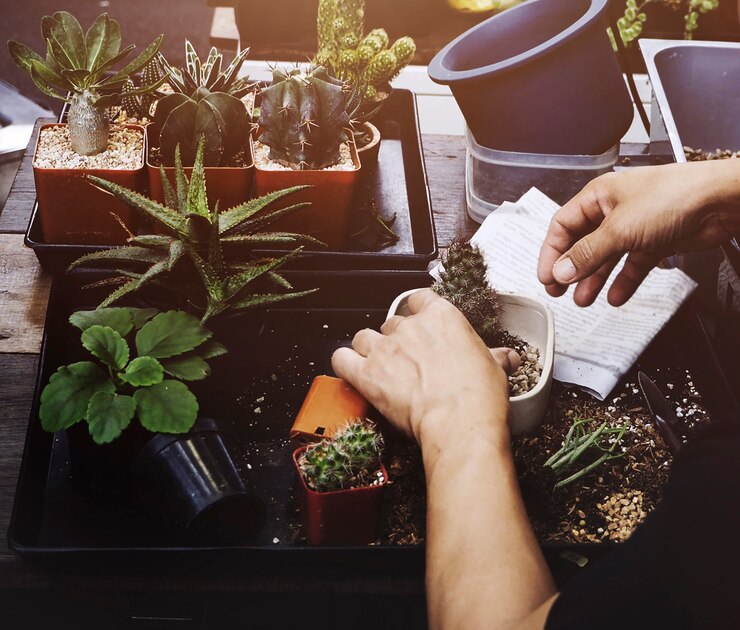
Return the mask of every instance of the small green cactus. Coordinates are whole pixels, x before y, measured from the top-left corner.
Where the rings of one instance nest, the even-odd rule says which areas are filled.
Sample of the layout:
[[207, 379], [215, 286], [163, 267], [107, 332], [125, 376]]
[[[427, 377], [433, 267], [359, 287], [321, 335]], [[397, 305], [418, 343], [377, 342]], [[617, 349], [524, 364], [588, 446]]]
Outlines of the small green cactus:
[[353, 49], [357, 47], [361, 39], [364, 28], [364, 0], [319, 0], [317, 21], [318, 49], [314, 62], [319, 65], [334, 66], [342, 50]]
[[487, 266], [479, 248], [463, 240], [456, 240], [451, 244], [443, 261], [444, 270], [440, 275], [440, 279], [433, 285], [432, 289], [459, 309], [465, 316], [476, 332], [489, 347], [498, 346], [501, 335], [500, 322], [501, 304], [498, 294], [489, 284], [487, 278]]
[[382, 436], [378, 433], [374, 424], [366, 419], [356, 419], [337, 431], [331, 438], [327, 438], [316, 444], [310, 445], [298, 460], [299, 468], [309, 488], [319, 492], [328, 492], [371, 485], [377, 479], [376, 474], [380, 467], [380, 460], [383, 444]]
[[[164, 95], [156, 89], [148, 92], [141, 92], [137, 87], [131, 78], [128, 78], [122, 89], [121, 105], [128, 115], [141, 120], [145, 118], [151, 118], [151, 109], [153, 104]], [[142, 74], [142, 85], [154, 85], [161, 83], [162, 75], [159, 65], [156, 58], [152, 58], [144, 68]]]
[[411, 37], [402, 37], [395, 42], [391, 48], [397, 59], [397, 65], [396, 70], [397, 72], [411, 62], [416, 52], [416, 45], [414, 41]]
[[272, 85], [263, 90], [259, 121], [259, 127], [263, 130], [259, 138], [260, 142], [270, 147], [270, 158], [296, 170], [318, 170], [336, 164], [340, 161], [340, 147], [350, 139], [345, 130], [350, 122], [346, 107], [346, 98], [340, 81], [333, 79], [323, 67], [314, 67], [306, 71], [298, 67], [289, 70], [274, 68]]
[[377, 86], [382, 86], [386, 84], [395, 76], [398, 63], [396, 55], [390, 50], [384, 50], [374, 56], [363, 72], [362, 78], [369, 84]]

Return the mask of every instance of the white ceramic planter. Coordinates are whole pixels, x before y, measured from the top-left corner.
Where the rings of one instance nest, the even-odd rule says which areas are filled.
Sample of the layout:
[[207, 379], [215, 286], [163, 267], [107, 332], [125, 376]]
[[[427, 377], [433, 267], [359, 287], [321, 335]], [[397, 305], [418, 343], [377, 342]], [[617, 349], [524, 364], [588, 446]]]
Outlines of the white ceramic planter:
[[[553, 314], [546, 305], [538, 300], [524, 296], [512, 294], [500, 294], [503, 305], [502, 314], [502, 325], [512, 334], [520, 337], [540, 351], [540, 358], [543, 368], [539, 382], [532, 390], [509, 399], [512, 431], [514, 435], [530, 432], [540, 425], [546, 413], [552, 383], [555, 333]], [[407, 305], [408, 297], [420, 289], [413, 289], [403, 293], [396, 298], [389, 309], [387, 319], [395, 315], [407, 316], [409, 313]]]

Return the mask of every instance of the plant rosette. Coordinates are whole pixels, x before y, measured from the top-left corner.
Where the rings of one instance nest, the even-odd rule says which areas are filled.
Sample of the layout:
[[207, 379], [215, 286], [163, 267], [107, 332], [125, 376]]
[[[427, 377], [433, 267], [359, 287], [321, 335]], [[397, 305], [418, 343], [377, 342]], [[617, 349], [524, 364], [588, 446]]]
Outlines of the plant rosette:
[[69, 142], [68, 125], [64, 123], [54, 123], [41, 126], [34, 153], [33, 170], [44, 243], [92, 244], [99, 245], [123, 244], [130, 235], [136, 232], [138, 216], [134, 210], [108, 193], [98, 188], [85, 179], [87, 175], [95, 175], [139, 192], [145, 192], [146, 182], [144, 165], [145, 143], [143, 127], [136, 125], [111, 126], [108, 148], [104, 152], [91, 156], [84, 156], [74, 153]]
[[[554, 320], [551, 310], [541, 301], [527, 296], [501, 293], [499, 296], [502, 306], [500, 318], [502, 328], [526, 341], [540, 352], [539, 362], [542, 366], [542, 371], [536, 385], [525, 393], [509, 397], [510, 412], [509, 416], [513, 435], [528, 433], [537, 428], [543, 421], [548, 405], [553, 375], [555, 334], [554, 329]], [[407, 303], [409, 296], [422, 289], [412, 289], [401, 294], [394, 300], [388, 312], [387, 320], [396, 315], [405, 316], [409, 315]]]
[[65, 431], [86, 424], [89, 435], [96, 445], [107, 445], [118, 439], [137, 417], [142, 429], [155, 433], [182, 434], [188, 432], [196, 421], [199, 407], [197, 399], [184, 381], [203, 380], [211, 372], [207, 360], [225, 353], [225, 347], [212, 339], [212, 333], [194, 316], [181, 311], [158, 312], [154, 309], [121, 307], [75, 312], [70, 317], [70, 323], [81, 331], [81, 345], [96, 359], [80, 361], [59, 367], [41, 393], [39, 415], [44, 430], [51, 432]]

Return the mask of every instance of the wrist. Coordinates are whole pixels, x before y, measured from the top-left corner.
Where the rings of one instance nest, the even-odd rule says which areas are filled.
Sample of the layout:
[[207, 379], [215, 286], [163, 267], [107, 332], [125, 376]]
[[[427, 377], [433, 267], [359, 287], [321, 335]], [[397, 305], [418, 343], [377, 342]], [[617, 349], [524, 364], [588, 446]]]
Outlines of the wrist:
[[713, 167], [717, 169], [717, 176], [716, 185], [711, 187], [714, 192], [711, 200], [710, 211], [720, 225], [730, 236], [740, 236], [740, 159], [727, 159], [722, 161], [705, 162], [708, 168]]

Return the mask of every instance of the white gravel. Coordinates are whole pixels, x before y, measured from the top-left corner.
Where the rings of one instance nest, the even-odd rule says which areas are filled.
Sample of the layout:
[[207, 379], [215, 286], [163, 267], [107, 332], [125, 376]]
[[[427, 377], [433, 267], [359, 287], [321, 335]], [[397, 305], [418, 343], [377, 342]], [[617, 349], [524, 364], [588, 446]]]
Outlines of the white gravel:
[[[269, 159], [270, 146], [254, 140], [254, 157], [256, 165], [265, 170], [295, 170], [279, 162]], [[338, 164], [321, 169], [327, 171], [351, 171], [355, 170], [355, 166], [352, 157], [349, 144], [343, 143], [340, 149], [340, 155], [341, 159]]]
[[141, 129], [132, 129], [112, 125], [109, 140], [109, 146], [104, 152], [90, 156], [83, 156], [76, 153], [72, 150], [69, 138], [69, 130], [66, 125], [45, 128], [41, 132], [39, 143], [33, 166], [39, 168], [136, 170], [143, 167], [144, 163], [143, 151], [144, 143], [144, 135]]

